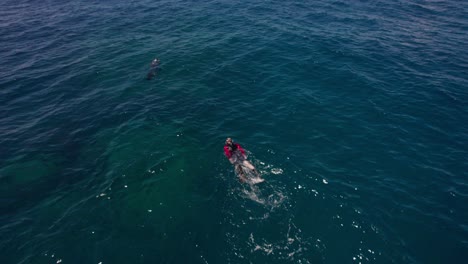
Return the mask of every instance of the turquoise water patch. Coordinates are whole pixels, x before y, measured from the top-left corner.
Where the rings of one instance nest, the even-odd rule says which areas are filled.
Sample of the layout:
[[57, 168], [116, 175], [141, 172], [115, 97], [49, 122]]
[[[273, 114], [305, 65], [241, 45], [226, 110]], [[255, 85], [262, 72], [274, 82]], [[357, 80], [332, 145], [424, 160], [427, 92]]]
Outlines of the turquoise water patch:
[[58, 173], [60, 169], [58, 165], [54, 161], [59, 161], [58, 159], [54, 160], [53, 157], [38, 156], [33, 159], [29, 159], [22, 161], [17, 161], [0, 169], [0, 196], [2, 201], [2, 206], [9, 207], [22, 201], [22, 203], [31, 199], [36, 200], [39, 196], [43, 196], [57, 185]]
[[42, 181], [45, 181], [56, 173], [58, 168], [55, 164], [49, 161], [45, 161], [41, 158], [37, 159], [27, 161], [15, 163], [2, 168], [0, 171], [1, 176], [1, 180], [5, 182], [7, 185], [10, 184], [17, 187], [25, 187], [28, 185], [33, 185]]
[[[191, 209], [186, 204], [190, 195], [193, 176], [190, 172], [190, 165], [187, 160], [195, 154], [192, 146], [188, 145], [183, 138], [185, 136], [171, 125], [151, 124], [139, 121], [119, 128], [109, 129], [98, 134], [98, 141], [105, 141], [107, 147], [104, 152], [106, 157], [104, 175], [97, 175], [103, 179], [99, 180], [102, 192], [95, 195], [109, 200], [112, 205], [114, 195], [118, 198], [115, 205], [119, 215], [115, 224], [121, 228], [125, 227], [130, 229], [141, 224], [143, 219], [150, 217], [155, 217], [154, 222], [157, 223], [162, 221], [161, 226], [184, 218], [184, 212]], [[147, 228], [155, 228], [159, 225], [153, 226], [149, 224]]]

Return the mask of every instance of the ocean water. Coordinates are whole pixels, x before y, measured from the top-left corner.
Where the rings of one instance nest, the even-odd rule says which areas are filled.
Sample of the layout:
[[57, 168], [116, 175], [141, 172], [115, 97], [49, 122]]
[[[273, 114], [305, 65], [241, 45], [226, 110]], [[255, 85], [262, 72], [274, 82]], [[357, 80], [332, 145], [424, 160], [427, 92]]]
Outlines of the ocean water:
[[[468, 256], [468, 34], [468, 5], [466, 1], [409, 0], [391, 1], [266, 1], [98, 0], [62, 1], [2, 0], [0, 14], [0, 263], [417, 263], [465, 263]], [[266, 180], [256, 185], [240, 184], [223, 153], [224, 138], [231, 137], [249, 151], [249, 158]], [[145, 80], [151, 61], [156, 57], [161, 59], [161, 69], [152, 81]]]

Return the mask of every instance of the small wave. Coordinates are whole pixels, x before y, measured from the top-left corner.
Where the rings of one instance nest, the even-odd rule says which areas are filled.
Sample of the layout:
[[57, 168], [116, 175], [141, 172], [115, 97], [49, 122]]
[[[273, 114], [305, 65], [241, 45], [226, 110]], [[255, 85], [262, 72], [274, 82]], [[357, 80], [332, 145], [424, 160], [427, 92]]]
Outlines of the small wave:
[[282, 260], [288, 260], [286, 261], [296, 260], [300, 263], [312, 263], [302, 255], [310, 252], [311, 245], [315, 244], [313, 248], [317, 250], [323, 247], [320, 240], [318, 239], [312, 243], [310, 239], [304, 239], [301, 234], [302, 232], [290, 219], [287, 228], [286, 234], [277, 239], [267, 239], [265, 235], [257, 232], [251, 232], [248, 238], [248, 243], [251, 253], [258, 253], [266, 255], [266, 256], [273, 255]]

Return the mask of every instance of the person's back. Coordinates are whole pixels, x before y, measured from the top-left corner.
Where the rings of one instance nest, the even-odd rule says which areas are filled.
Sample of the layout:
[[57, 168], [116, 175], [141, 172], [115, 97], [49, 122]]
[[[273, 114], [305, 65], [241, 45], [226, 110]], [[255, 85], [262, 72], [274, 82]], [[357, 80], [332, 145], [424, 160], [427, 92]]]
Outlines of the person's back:
[[240, 145], [240, 144], [232, 142], [232, 139], [228, 138], [228, 140], [226, 140], [226, 144], [224, 147], [224, 152], [226, 157], [231, 161], [232, 158], [234, 162], [245, 155], [245, 151], [243, 149]]

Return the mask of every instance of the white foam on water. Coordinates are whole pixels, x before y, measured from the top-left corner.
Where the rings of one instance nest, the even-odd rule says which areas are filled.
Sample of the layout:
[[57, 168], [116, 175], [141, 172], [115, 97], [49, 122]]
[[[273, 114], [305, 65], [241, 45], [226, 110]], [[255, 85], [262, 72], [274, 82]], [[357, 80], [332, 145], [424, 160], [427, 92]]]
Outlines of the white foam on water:
[[284, 171], [280, 168], [273, 168], [272, 170], [271, 168], [271, 173], [275, 174], [276, 175], [284, 173], [282, 172]]
[[[251, 254], [267, 256], [286, 262], [303, 263], [311, 263], [306, 257], [308, 250], [312, 247], [318, 247], [313, 250], [322, 250], [324, 246], [314, 244], [317, 243], [309, 238], [304, 238], [300, 229], [295, 226], [292, 219], [285, 223], [283, 222], [277, 226], [280, 235], [273, 238], [265, 233], [265, 230], [259, 229], [258, 226], [271, 221], [277, 221], [280, 215], [289, 215], [289, 210], [294, 206], [288, 197], [293, 194], [285, 183], [280, 180], [274, 179], [269, 180], [268, 176], [280, 175], [284, 174], [284, 170], [275, 165], [251, 158], [252, 164], [261, 172], [262, 177], [266, 181], [257, 184], [256, 176], [247, 172], [246, 175], [250, 180], [246, 183], [235, 183], [234, 187], [227, 191], [227, 195], [232, 199], [225, 213], [227, 222], [232, 228], [231, 236], [227, 240], [232, 249], [230, 253], [234, 259], [240, 259]], [[320, 194], [301, 182], [295, 184], [296, 189], [307, 192], [312, 192], [316, 195]], [[296, 173], [301, 171], [299, 168]], [[221, 177], [227, 179], [227, 177]]]
[[[248, 238], [247, 242], [252, 253], [268, 255], [274, 255], [276, 259], [279, 259], [288, 262], [294, 261], [298, 263], [311, 263], [301, 255], [308, 250], [306, 249], [310, 248], [311, 244], [307, 239], [303, 239], [301, 235], [302, 231], [293, 224], [291, 218], [289, 222], [286, 236], [281, 239], [266, 239], [257, 233], [251, 232]], [[317, 243], [321, 243], [319, 239]]]
[[260, 204], [265, 204], [265, 200], [258, 197], [258, 195], [254, 188], [249, 189], [251, 190], [243, 189], [243, 193], [245, 194], [247, 198]]

